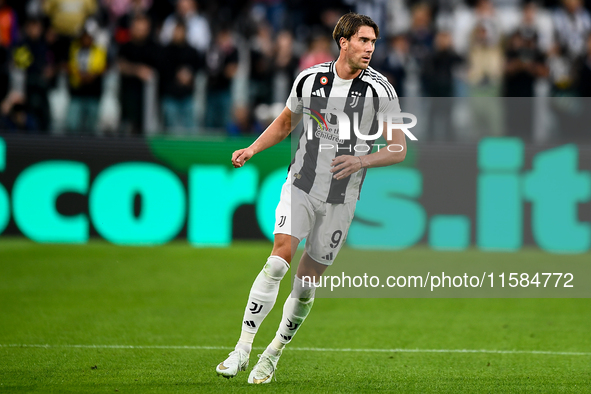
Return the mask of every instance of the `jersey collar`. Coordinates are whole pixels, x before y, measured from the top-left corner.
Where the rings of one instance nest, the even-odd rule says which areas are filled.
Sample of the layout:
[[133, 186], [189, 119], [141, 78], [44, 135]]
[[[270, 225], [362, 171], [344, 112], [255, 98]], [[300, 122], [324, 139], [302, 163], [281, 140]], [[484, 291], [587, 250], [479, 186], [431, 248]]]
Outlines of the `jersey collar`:
[[[342, 80], [342, 78], [338, 76], [335, 65], [336, 61], [337, 60], [333, 60], [330, 64], [329, 69], [337, 78]], [[360, 79], [364, 76], [367, 71], [367, 69], [362, 69], [358, 76], [353, 79]]]

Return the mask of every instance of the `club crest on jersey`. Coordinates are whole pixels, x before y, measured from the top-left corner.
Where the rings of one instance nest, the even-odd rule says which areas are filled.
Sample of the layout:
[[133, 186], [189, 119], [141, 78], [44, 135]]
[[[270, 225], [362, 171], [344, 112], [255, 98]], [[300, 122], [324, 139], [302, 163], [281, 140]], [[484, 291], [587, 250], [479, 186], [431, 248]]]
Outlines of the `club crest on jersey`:
[[350, 107], [353, 108], [354, 108], [358, 105], [359, 101], [359, 97], [360, 98], [362, 94], [360, 92], [354, 91], [352, 92], [351, 93], [351, 103]]
[[323, 85], [326, 85], [328, 82], [328, 78], [326, 76], [322, 76], [319, 81], [321, 81], [319, 82]]

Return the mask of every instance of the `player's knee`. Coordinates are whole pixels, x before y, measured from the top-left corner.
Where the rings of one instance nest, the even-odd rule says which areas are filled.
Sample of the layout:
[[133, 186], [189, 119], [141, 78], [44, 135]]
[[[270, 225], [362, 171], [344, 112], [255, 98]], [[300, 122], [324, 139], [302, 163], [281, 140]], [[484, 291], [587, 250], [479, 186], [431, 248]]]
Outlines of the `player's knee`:
[[290, 248], [274, 248], [272, 252], [272, 256], [277, 256], [281, 258], [283, 260], [289, 265], [291, 262], [291, 252]]
[[289, 264], [291, 263], [292, 256], [292, 252], [291, 241], [289, 238], [280, 237], [276, 237], [272, 253], [273, 256], [279, 256]]
[[268, 277], [277, 280], [281, 280], [289, 269], [289, 264], [286, 260], [279, 256], [275, 255], [271, 255], [268, 259], [263, 269], [263, 273]]

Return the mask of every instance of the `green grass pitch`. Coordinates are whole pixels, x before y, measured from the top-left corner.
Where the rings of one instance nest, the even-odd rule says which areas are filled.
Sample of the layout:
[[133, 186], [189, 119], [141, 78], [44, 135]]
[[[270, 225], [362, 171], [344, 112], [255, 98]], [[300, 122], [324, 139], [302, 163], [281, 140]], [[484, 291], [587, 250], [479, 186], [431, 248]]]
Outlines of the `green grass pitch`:
[[[591, 304], [588, 299], [317, 299], [308, 319], [284, 353], [277, 372], [277, 380], [269, 385], [249, 387], [246, 372], [230, 380], [215, 376], [215, 368], [237, 341], [248, 290], [270, 251], [269, 243], [237, 243], [227, 249], [197, 249], [180, 242], [158, 247], [119, 247], [96, 241], [84, 246], [40, 245], [18, 239], [0, 239], [0, 392], [98, 393], [295, 392], [447, 392], [451, 393], [520, 392], [591, 392]], [[289, 278], [285, 279], [275, 308], [258, 332], [249, 370], [274, 334], [289, 287]], [[500, 258], [494, 254], [475, 251], [438, 253], [422, 247], [396, 252], [402, 260]], [[491, 353], [339, 351], [346, 349], [367, 349], [518, 350], [522, 353]], [[503, 254], [502, 259], [520, 259], [526, 254], [543, 254], [535, 249], [513, 254]], [[579, 257], [588, 262], [589, 254]], [[574, 355], [559, 352], [587, 353]]]

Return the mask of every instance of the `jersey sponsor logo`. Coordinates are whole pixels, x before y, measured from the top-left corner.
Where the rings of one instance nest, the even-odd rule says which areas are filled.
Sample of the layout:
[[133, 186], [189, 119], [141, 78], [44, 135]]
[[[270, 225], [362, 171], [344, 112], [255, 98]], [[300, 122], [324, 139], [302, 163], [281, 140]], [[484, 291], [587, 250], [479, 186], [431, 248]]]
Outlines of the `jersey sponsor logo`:
[[336, 133], [332, 133], [319, 130], [315, 131], [315, 136], [319, 139], [324, 139], [329, 141], [336, 142], [339, 144], [343, 144], [344, 140], [339, 139], [337, 134]]
[[285, 224], [286, 220], [286, 216], [282, 215], [281, 217], [280, 215], [280, 220], [278, 224], [279, 227], [281, 227]]
[[253, 307], [249, 309], [252, 314], [257, 314], [261, 312], [263, 305], [255, 302], [251, 302], [253, 305]]
[[[333, 142], [337, 142], [340, 144], [344, 143], [344, 140], [338, 138], [338, 125], [336, 117], [328, 111], [327, 113], [326, 119], [322, 114], [317, 111], [313, 109], [308, 107], [303, 107], [310, 112], [304, 112], [304, 114], [309, 116], [316, 121], [317, 125], [315, 133], [316, 138], [321, 139], [325, 139]], [[311, 120], [309, 120], [309, 124], [308, 129], [311, 130], [313, 129]], [[335, 123], [331, 122], [331, 120], [335, 120]]]
[[[333, 129], [338, 132], [338, 119], [336, 115], [334, 115], [331, 111], [330, 113], [328, 107], [326, 110], [326, 114], [325, 118], [326, 122], [331, 130]], [[332, 129], [330, 128], [332, 125]], [[321, 110], [321, 111], [325, 112], [322, 110]]]
[[304, 112], [304, 114], [309, 116], [313, 119], [315, 120], [319, 127], [321, 129], [322, 129], [324, 125], [327, 131], [329, 128], [327, 123], [324, 117], [317, 111], [313, 109], [308, 107], [304, 107], [304, 109], [310, 111], [308, 112]]

